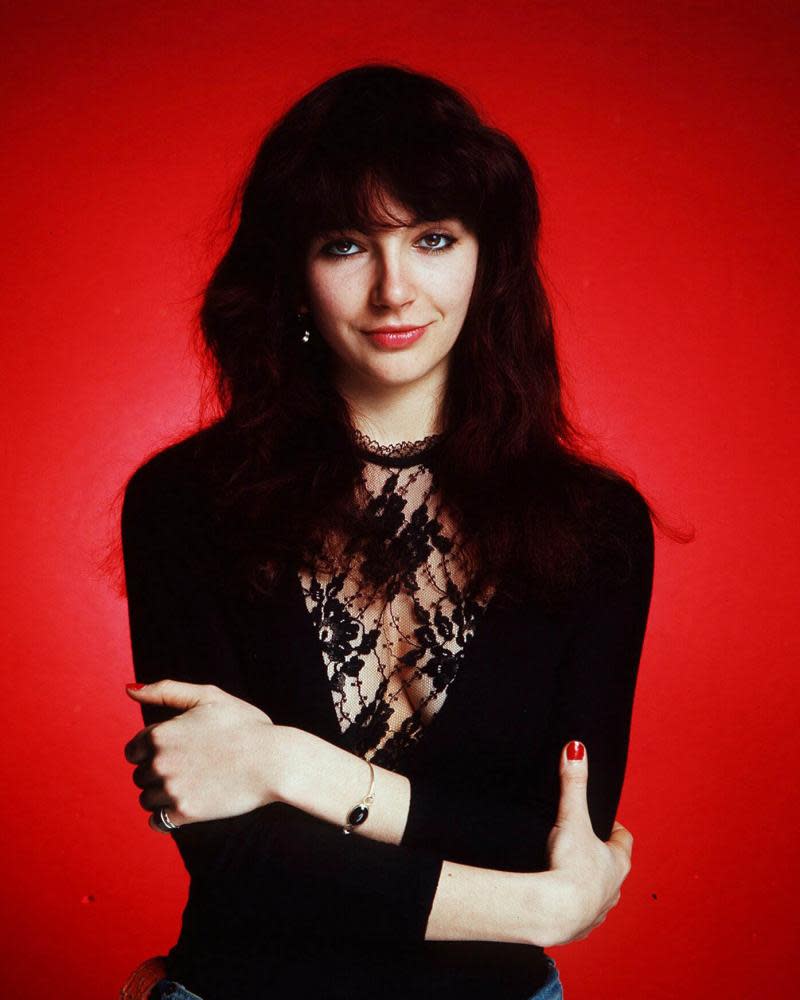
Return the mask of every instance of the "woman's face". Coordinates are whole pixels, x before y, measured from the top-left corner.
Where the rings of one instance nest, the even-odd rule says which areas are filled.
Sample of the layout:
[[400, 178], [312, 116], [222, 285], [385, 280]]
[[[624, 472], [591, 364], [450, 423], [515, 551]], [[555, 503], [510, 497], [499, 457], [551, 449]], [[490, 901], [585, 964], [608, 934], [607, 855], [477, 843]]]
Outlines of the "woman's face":
[[406, 224], [402, 227], [381, 229], [367, 234], [351, 230], [336, 231], [313, 239], [306, 258], [306, 285], [308, 300], [301, 311], [310, 311], [315, 326], [336, 356], [338, 381], [341, 388], [372, 391], [377, 387], [396, 388], [424, 379], [435, 387], [446, 381], [448, 356], [462, 328], [474, 284], [478, 257], [478, 239], [456, 217], [416, 223], [402, 207], [389, 200], [389, 209]]

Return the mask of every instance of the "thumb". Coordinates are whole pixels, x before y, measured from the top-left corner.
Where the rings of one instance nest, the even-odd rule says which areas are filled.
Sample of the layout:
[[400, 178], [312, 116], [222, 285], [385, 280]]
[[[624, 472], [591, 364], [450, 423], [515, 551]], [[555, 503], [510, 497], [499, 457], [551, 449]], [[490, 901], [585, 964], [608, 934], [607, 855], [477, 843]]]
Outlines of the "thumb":
[[126, 693], [137, 702], [159, 705], [187, 710], [193, 708], [202, 702], [210, 700], [208, 696], [207, 686], [165, 679], [149, 684], [126, 684]]
[[559, 827], [569, 823], [589, 823], [587, 796], [588, 770], [588, 761], [584, 744], [578, 741], [571, 741], [562, 749], [560, 767], [561, 792], [556, 823]]

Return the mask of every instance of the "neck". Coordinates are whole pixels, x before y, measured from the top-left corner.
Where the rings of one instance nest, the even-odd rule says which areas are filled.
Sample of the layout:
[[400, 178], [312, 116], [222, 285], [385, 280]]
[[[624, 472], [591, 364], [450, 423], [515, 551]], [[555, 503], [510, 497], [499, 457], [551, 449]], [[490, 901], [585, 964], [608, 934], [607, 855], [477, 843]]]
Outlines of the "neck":
[[433, 372], [415, 382], [396, 386], [389, 386], [359, 379], [356, 373], [348, 372], [337, 380], [337, 387], [349, 405], [354, 426], [379, 444], [392, 444], [404, 441], [415, 441], [440, 432], [439, 421], [442, 395], [444, 387], [444, 375]]

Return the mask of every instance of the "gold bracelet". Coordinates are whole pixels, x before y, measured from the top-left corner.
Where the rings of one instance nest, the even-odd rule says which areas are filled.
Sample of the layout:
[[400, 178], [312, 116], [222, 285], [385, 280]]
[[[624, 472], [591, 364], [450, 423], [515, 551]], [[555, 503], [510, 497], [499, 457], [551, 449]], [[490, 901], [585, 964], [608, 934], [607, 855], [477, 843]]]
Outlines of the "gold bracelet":
[[365, 822], [369, 814], [369, 807], [374, 800], [375, 775], [373, 766], [370, 761], [365, 761], [368, 765], [370, 769], [371, 781], [369, 790], [366, 796], [352, 809], [348, 815], [346, 824], [342, 828], [343, 834], [350, 834], [353, 828]]

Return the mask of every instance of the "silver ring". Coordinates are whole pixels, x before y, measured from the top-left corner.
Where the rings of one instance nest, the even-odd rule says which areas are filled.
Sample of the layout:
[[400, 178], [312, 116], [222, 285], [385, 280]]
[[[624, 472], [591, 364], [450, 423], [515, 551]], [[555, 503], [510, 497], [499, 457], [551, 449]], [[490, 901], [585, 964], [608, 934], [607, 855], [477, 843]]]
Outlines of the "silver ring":
[[174, 824], [170, 818], [165, 807], [161, 807], [155, 814], [156, 824], [162, 832], [170, 832], [179, 829], [179, 825]]

